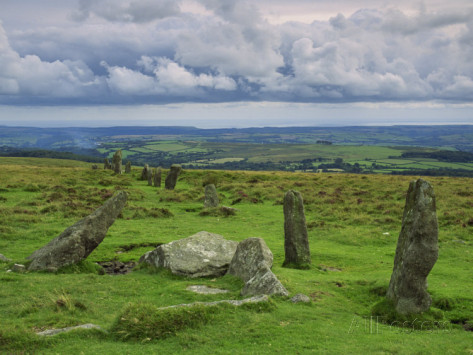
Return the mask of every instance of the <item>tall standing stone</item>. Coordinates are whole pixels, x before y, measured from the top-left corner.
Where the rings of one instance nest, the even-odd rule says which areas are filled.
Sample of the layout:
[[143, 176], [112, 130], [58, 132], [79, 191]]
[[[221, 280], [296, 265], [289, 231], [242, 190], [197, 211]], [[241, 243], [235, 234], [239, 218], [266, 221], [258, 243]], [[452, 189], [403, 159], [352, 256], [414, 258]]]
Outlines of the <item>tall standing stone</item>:
[[152, 169], [148, 169], [148, 170], [147, 174], [148, 172], [147, 178], [148, 182], [148, 186], [153, 186], [153, 173]]
[[218, 207], [219, 205], [219, 200], [216, 188], [214, 184], [209, 184], [205, 186], [205, 193], [204, 208], [211, 208]]
[[28, 259], [32, 260], [27, 270], [45, 270], [54, 271], [61, 267], [77, 263], [87, 257], [104, 239], [108, 230], [120, 213], [127, 200], [127, 195], [125, 191], [119, 191], [112, 197], [106, 201], [103, 205], [90, 215], [71, 226], [45, 246], [35, 251]]
[[182, 170], [182, 166], [175, 164], [174, 163], [171, 167], [169, 172], [165, 180], [165, 189], [172, 190], [174, 190], [175, 187], [177, 182], [178, 177]]
[[114, 172], [117, 174], [121, 174], [122, 172], [122, 154], [121, 150], [117, 150], [119, 151], [116, 151], [112, 159]]
[[129, 161], [127, 161], [125, 168], [125, 173], [131, 173], [131, 162]]
[[411, 182], [407, 194], [402, 222], [402, 226], [397, 245], [393, 270], [387, 294], [387, 298], [393, 302], [397, 312], [401, 314], [414, 314], [423, 312], [428, 310], [432, 301], [431, 297], [427, 291], [427, 277], [434, 265], [438, 257], [438, 224], [437, 220], [435, 196], [432, 186], [422, 178]]
[[159, 167], [157, 168], [156, 168], [154, 173], [153, 176], [153, 180], [154, 186], [159, 188], [161, 185], [161, 168]]
[[307, 267], [311, 263], [311, 259], [309, 245], [303, 202], [301, 194], [297, 191], [289, 190], [284, 197], [284, 209], [285, 255], [285, 259], [283, 266], [299, 268]]
[[150, 169], [148, 164], [145, 164], [141, 174], [141, 180], [146, 181], [148, 180], [148, 177]]

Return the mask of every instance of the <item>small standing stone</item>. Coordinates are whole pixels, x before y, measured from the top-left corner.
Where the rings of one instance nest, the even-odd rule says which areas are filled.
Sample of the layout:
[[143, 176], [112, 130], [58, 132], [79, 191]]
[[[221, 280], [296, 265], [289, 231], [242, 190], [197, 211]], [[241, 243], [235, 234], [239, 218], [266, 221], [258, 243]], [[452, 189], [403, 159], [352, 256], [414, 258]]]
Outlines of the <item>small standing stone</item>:
[[152, 169], [148, 169], [148, 173], [147, 178], [148, 182], [148, 186], [153, 186], [153, 174]]
[[131, 162], [129, 161], [127, 161], [125, 168], [125, 173], [131, 173]]
[[302, 195], [296, 191], [290, 190], [285, 194], [284, 201], [284, 213], [285, 251], [285, 260], [282, 266], [295, 267], [307, 267], [311, 263], [311, 259], [308, 238]]
[[105, 158], [104, 161], [104, 170], [111, 169], [111, 165], [109, 159]]
[[141, 180], [146, 181], [148, 180], [148, 177], [150, 169], [148, 164], [145, 164], [141, 174]]
[[214, 208], [219, 206], [219, 200], [217, 192], [214, 184], [209, 184], [205, 186], [205, 193], [204, 208]]
[[173, 164], [170, 169], [165, 181], [165, 189], [172, 190], [174, 190], [175, 187], [177, 182], [178, 177], [182, 171], [182, 167], [180, 166], [181, 165]]
[[155, 171], [153, 177], [154, 186], [159, 188], [161, 185], [161, 169], [159, 166]]
[[121, 150], [118, 150], [114, 155], [112, 159], [114, 172], [117, 174], [121, 174], [122, 172], [122, 154]]
[[435, 196], [432, 186], [422, 178], [411, 182], [407, 194], [402, 222], [402, 226], [397, 245], [393, 270], [386, 298], [393, 301], [396, 311], [401, 314], [414, 314], [423, 312], [428, 310], [432, 301], [431, 297], [427, 291], [427, 277], [434, 265], [438, 257], [438, 224], [437, 220]]

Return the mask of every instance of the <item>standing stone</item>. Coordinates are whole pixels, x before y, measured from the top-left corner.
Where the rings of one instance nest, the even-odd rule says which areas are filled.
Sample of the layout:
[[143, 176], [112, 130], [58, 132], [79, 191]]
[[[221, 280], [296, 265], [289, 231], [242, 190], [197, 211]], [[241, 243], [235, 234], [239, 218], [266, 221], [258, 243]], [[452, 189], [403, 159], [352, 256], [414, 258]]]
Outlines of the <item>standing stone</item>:
[[239, 243], [228, 270], [228, 273], [239, 278], [245, 282], [245, 284], [241, 292], [242, 296], [251, 295], [259, 295], [264, 294], [271, 295], [275, 294], [287, 296], [288, 292], [272, 272], [271, 269], [273, 261], [273, 255], [262, 238], [249, 238]]
[[427, 277], [438, 257], [438, 225], [436, 211], [435, 195], [430, 183], [421, 179], [411, 182], [407, 194], [402, 222], [402, 226], [397, 245], [393, 270], [386, 298], [393, 301], [396, 311], [401, 314], [414, 314], [423, 312], [428, 310], [432, 301], [431, 297], [427, 291]]
[[161, 167], [158, 167], [156, 171], [155, 186], [160, 188], [161, 187], [162, 175], [162, 171]]
[[125, 173], [131, 173], [131, 162], [129, 161], [127, 161], [125, 168]]
[[159, 167], [155, 169], [153, 176], [153, 180], [154, 186], [159, 188], [161, 185], [161, 168]]
[[304, 211], [303, 200], [301, 194], [296, 191], [290, 190], [285, 194], [284, 201], [284, 209], [285, 255], [285, 259], [283, 266], [299, 268], [308, 267], [311, 262], [311, 258], [310, 253], [306, 223]]
[[148, 186], [153, 186], [153, 173], [152, 169], [148, 169], [148, 173], [147, 178], [148, 182]]
[[111, 165], [109, 159], [105, 158], [104, 161], [104, 170], [111, 169]]
[[118, 150], [114, 155], [112, 159], [114, 172], [117, 174], [121, 174], [122, 172], [122, 154], [121, 150]]
[[217, 192], [214, 184], [209, 184], [205, 186], [205, 193], [204, 208], [214, 208], [219, 206], [219, 200]]
[[92, 214], [79, 221], [67, 229], [43, 248], [37, 250], [29, 257], [32, 261], [27, 270], [43, 270], [54, 271], [64, 266], [75, 264], [84, 259], [103, 241], [109, 228], [120, 213], [127, 200], [127, 195], [125, 191], [119, 191]]
[[150, 169], [148, 164], [145, 164], [141, 174], [141, 180], [146, 181], [148, 180], [149, 173]]
[[172, 190], [174, 190], [175, 187], [177, 182], [178, 177], [182, 170], [182, 166], [175, 164], [174, 163], [171, 167], [169, 172], [165, 180], [165, 189]]

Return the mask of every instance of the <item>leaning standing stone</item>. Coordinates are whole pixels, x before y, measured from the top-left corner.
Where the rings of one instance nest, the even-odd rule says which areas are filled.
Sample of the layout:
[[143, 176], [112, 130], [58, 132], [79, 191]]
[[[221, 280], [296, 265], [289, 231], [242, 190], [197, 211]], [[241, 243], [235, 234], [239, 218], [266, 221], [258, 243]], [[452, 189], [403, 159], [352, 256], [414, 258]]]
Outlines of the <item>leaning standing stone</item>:
[[117, 174], [121, 174], [122, 172], [122, 154], [121, 150], [118, 150], [114, 155], [112, 159], [114, 172]]
[[172, 190], [174, 190], [175, 187], [177, 182], [178, 177], [182, 170], [182, 167], [179, 165], [173, 164], [170, 169], [165, 181], [165, 189]]
[[219, 206], [219, 200], [217, 192], [214, 184], [209, 184], [205, 186], [205, 193], [204, 208], [214, 208]]
[[432, 186], [426, 181], [420, 179], [411, 182], [407, 194], [402, 223], [402, 227], [397, 244], [393, 270], [386, 298], [393, 301], [396, 311], [401, 314], [411, 314], [420, 313], [428, 310], [432, 301], [431, 297], [427, 291], [427, 277], [434, 265], [438, 257], [438, 225], [436, 211], [435, 195]]
[[285, 194], [284, 201], [284, 213], [285, 251], [285, 259], [283, 266], [299, 268], [307, 268], [311, 262], [311, 258], [310, 253], [306, 223], [304, 211], [303, 200], [301, 194], [296, 191], [290, 190]]
[[125, 168], [125, 173], [131, 173], [131, 162], [129, 161], [127, 161]]
[[108, 159], [106, 158], [104, 158], [104, 167], [105, 171], [107, 169], [111, 169], [111, 165]]
[[119, 191], [94, 212], [70, 227], [44, 247], [35, 251], [28, 259], [33, 260], [27, 270], [43, 270], [54, 271], [64, 266], [75, 264], [84, 259], [103, 241], [109, 228], [113, 223], [123, 208], [127, 200], [127, 195], [125, 191]]

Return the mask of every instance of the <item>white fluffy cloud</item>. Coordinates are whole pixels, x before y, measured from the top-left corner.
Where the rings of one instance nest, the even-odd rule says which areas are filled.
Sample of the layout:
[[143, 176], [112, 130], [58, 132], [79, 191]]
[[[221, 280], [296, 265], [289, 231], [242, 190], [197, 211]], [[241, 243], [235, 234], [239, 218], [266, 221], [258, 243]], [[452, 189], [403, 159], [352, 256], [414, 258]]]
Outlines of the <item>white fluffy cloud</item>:
[[[57, 102], [67, 98], [82, 102], [128, 102], [225, 101], [255, 100], [321, 102], [436, 100], [472, 102], [473, 95], [473, 7], [460, 0], [453, 0], [448, 7], [436, 12], [424, 6], [415, 11], [397, 7], [373, 8], [377, 2], [365, 0], [372, 8], [359, 10], [349, 14], [345, 11], [324, 21], [273, 23], [266, 20], [272, 16], [269, 1], [254, 2], [247, 0], [160, 0], [81, 0], [78, 7], [69, 9], [69, 22], [62, 18], [59, 26], [41, 24], [27, 28], [4, 31], [0, 23], [0, 103]], [[292, 6], [302, 14], [304, 8], [312, 9], [312, 2], [297, 0]], [[284, 9], [291, 3], [280, 0], [274, 2], [274, 9]], [[324, 0], [319, 6], [333, 6]]]

